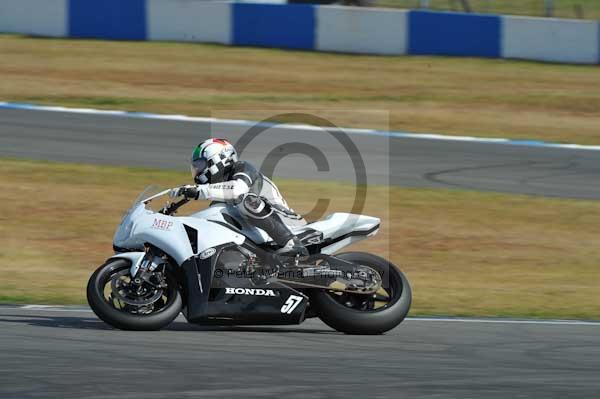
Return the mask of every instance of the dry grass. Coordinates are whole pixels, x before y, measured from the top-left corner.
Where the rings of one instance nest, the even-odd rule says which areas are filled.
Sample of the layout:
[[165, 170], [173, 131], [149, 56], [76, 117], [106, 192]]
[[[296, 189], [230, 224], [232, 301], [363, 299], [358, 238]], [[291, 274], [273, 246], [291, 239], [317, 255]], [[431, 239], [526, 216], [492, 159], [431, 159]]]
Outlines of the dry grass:
[[[217, 112], [220, 117], [243, 118], [257, 117], [251, 110], [301, 110], [319, 109], [321, 116], [332, 110], [332, 120], [340, 125], [381, 128], [381, 110], [389, 113], [392, 130], [485, 136], [494, 136], [592, 144], [600, 144], [600, 69], [596, 66], [573, 66], [499, 60], [433, 57], [377, 57], [171, 43], [84, 41], [24, 38], [0, 35], [0, 100], [195, 115], [209, 115]], [[337, 110], [346, 110], [341, 119]]]
[[[500, 315], [600, 319], [600, 248], [597, 244], [600, 233], [600, 203], [594, 202], [537, 198], [524, 196], [454, 191], [405, 189], [372, 186], [368, 188], [367, 205], [363, 213], [381, 217], [386, 228], [381, 234], [354, 247], [388, 256], [405, 271], [413, 284], [414, 294], [413, 314]], [[0, 234], [2, 241], [0, 255], [0, 300], [4, 302], [83, 303], [85, 282], [93, 269], [111, 254], [111, 236], [123, 212], [143, 187], [151, 183], [169, 186], [185, 183], [189, 177], [184, 173], [109, 167], [3, 160], [0, 164]], [[323, 198], [332, 198], [336, 210], [348, 211], [354, 190], [350, 185], [312, 182], [283, 181], [279, 186], [296, 209], [306, 211], [312, 208], [315, 191]]]

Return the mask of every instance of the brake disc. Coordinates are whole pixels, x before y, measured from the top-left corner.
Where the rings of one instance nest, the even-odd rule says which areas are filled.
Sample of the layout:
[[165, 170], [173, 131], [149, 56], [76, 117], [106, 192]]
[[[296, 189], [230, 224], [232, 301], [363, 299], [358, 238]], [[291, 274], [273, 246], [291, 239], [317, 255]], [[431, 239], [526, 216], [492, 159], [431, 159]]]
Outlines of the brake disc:
[[111, 280], [112, 295], [122, 302], [136, 307], [149, 305], [155, 303], [163, 294], [163, 289], [152, 287], [147, 283], [143, 283], [140, 285], [133, 284], [122, 279], [122, 277], [129, 277], [129, 270], [123, 270], [114, 275]]

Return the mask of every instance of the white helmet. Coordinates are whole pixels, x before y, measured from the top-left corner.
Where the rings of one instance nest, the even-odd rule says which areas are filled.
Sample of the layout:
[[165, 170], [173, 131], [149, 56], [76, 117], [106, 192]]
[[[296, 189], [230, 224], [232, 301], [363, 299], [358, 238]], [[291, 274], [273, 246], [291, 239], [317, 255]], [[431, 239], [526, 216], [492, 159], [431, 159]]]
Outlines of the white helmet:
[[192, 157], [191, 170], [193, 179], [197, 184], [216, 183], [225, 181], [234, 163], [238, 160], [236, 150], [228, 140], [224, 139], [211, 138], [206, 140], [195, 148]]

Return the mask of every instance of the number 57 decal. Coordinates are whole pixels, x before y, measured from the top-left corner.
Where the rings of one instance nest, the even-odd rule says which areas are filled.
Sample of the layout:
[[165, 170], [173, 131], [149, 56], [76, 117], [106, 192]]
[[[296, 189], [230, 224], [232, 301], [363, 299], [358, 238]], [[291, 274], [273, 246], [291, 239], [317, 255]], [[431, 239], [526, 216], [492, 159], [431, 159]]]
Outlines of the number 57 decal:
[[281, 313], [290, 314], [291, 314], [298, 305], [302, 302], [303, 298], [304, 297], [294, 295], [290, 295], [284, 304], [281, 309]]

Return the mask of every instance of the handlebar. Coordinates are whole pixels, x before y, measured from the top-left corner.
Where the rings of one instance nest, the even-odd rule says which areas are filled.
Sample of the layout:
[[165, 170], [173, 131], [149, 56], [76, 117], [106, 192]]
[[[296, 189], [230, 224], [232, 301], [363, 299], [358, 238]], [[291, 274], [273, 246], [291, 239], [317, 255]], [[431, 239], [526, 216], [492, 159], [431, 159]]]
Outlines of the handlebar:
[[[190, 199], [186, 197], [174, 203], [168, 203], [158, 212], [162, 214], [169, 215], [174, 214], [180, 207], [184, 205], [190, 201]], [[156, 198], [169, 194], [172, 189], [167, 189], [141, 201], [145, 204], [149, 203]]]
[[146, 204], [150, 202], [154, 199], [167, 194], [169, 193], [171, 189], [167, 189], [143, 200], [140, 202], [144, 202], [142, 203]]
[[179, 208], [189, 202], [191, 200], [188, 198], [184, 198], [179, 201], [174, 203], [170, 203], [164, 206], [159, 212], [160, 213], [166, 215], [171, 215], [175, 213]]

